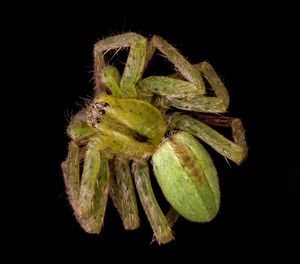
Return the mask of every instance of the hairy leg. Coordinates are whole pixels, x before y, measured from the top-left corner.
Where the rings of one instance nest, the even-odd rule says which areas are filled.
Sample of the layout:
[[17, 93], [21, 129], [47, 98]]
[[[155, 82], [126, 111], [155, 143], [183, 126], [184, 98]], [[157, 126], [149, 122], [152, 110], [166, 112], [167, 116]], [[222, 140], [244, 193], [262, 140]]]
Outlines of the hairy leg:
[[113, 97], [117, 98], [121, 98], [122, 96], [121, 90], [120, 87], [120, 83], [121, 77], [117, 68], [112, 66], [106, 66], [102, 69], [101, 74], [101, 80], [104, 85], [109, 89]]
[[87, 148], [84, 159], [84, 166], [82, 176], [80, 181], [80, 160], [81, 156], [79, 147], [72, 141], [69, 145], [69, 150], [67, 159], [62, 164], [62, 168], [63, 172], [68, 196], [75, 213], [76, 218], [85, 231], [91, 233], [99, 233], [101, 229], [103, 222], [106, 207], [109, 183], [109, 174], [108, 160], [103, 157], [100, 158], [99, 150], [92, 148]]
[[174, 239], [170, 228], [167, 220], [160, 208], [157, 202], [152, 189], [147, 161], [134, 161], [132, 170], [133, 172], [138, 194], [140, 198], [141, 202], [154, 233], [154, 235], [159, 244], [163, 244], [167, 243], [173, 239]]
[[207, 62], [202, 62], [194, 65], [199, 72], [204, 76], [211, 86], [215, 94], [216, 98], [219, 98], [223, 102], [225, 110], [228, 108], [229, 102], [229, 95], [227, 90], [222, 81], [211, 65]]
[[149, 44], [146, 57], [145, 69], [154, 54], [156, 48], [172, 63], [173, 63], [176, 68], [181, 74], [187, 80], [196, 86], [200, 95], [205, 93], [205, 88], [203, 80], [199, 71], [182, 56], [176, 49], [165, 40], [159, 36], [154, 35]]
[[80, 188], [79, 202], [79, 206], [78, 211], [81, 218], [86, 221], [84, 224], [85, 230], [90, 233], [99, 233], [103, 224], [107, 201], [110, 175], [108, 161], [104, 156], [100, 155], [99, 150], [92, 148], [88, 148], [85, 154], [84, 164]]
[[63, 173], [66, 189], [67, 194], [69, 199], [69, 201], [75, 212], [77, 212], [78, 208], [78, 204], [80, 188], [80, 160], [79, 153], [80, 149], [79, 148], [75, 142], [71, 141], [69, 144], [68, 151], [68, 155], [66, 159], [61, 165]]
[[183, 110], [199, 112], [218, 113], [226, 112], [229, 104], [229, 97], [228, 92], [221, 80], [210, 64], [205, 62], [194, 65], [201, 75], [203, 75], [211, 86], [216, 97], [210, 97], [202, 95], [194, 84], [183, 80], [177, 74], [177, 79], [168, 77], [156, 76], [151, 76], [144, 79], [138, 84], [143, 92], [150, 91], [163, 97], [160, 101], [160, 105], [166, 108], [172, 106]]
[[143, 71], [146, 57], [147, 43], [147, 39], [140, 35], [135, 33], [127, 33], [115, 36], [101, 40], [95, 44], [94, 49], [94, 71], [95, 89], [96, 95], [103, 90], [105, 86], [102, 80], [102, 71], [105, 66], [104, 53], [110, 50], [131, 47], [127, 60], [125, 68], [122, 77], [120, 81], [120, 87], [125, 96], [130, 98], [136, 96], [136, 92], [135, 85], [140, 78]]
[[120, 215], [123, 222], [124, 228], [127, 230], [132, 230], [138, 228], [140, 223], [138, 212], [137, 202], [135, 192], [134, 186], [130, 169], [129, 161], [122, 158], [116, 157], [113, 162], [113, 173], [111, 181], [110, 191], [110, 195], [114, 204], [118, 211]]
[[[241, 164], [244, 159], [246, 158], [248, 150], [243, 126], [241, 120], [237, 118], [232, 118], [227, 123], [232, 129], [233, 137], [234, 141], [229, 140], [212, 128], [204, 123], [188, 115], [183, 114], [179, 113], [174, 113], [169, 120], [169, 124], [170, 128], [180, 129], [185, 131], [197, 137], [205, 142], [213, 148], [219, 153], [225, 157], [233, 161], [238, 164]], [[220, 122], [214, 121], [220, 125], [221, 125], [221, 120]]]
[[172, 207], [171, 207], [168, 212], [166, 216], [166, 218], [168, 222], [170, 228], [175, 224], [179, 217], [180, 216], [178, 212]]

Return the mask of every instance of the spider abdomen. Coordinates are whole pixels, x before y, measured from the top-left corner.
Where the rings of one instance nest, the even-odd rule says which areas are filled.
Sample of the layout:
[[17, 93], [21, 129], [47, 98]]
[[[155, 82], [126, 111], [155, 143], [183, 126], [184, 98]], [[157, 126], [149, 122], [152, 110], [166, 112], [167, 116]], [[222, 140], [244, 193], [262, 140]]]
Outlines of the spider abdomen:
[[159, 184], [166, 198], [179, 214], [192, 221], [199, 222], [207, 222], [214, 218], [218, 211], [220, 202], [220, 195], [217, 174], [215, 167], [209, 155], [202, 145], [191, 135], [185, 132], [178, 132], [161, 145], [152, 157], [154, 166], [154, 171]]

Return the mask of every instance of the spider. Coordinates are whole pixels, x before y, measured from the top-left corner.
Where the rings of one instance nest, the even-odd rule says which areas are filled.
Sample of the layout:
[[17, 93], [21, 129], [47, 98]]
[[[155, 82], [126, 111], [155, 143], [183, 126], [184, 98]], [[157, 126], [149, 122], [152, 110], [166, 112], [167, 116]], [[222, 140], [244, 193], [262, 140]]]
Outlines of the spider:
[[[167, 243], [174, 239], [171, 229], [179, 215], [193, 222], [209, 222], [216, 216], [220, 205], [220, 195], [217, 171], [209, 154], [199, 140], [203, 141], [227, 159], [241, 165], [247, 154], [247, 146], [243, 126], [240, 119], [226, 117], [219, 114], [226, 112], [229, 104], [228, 92], [212, 66], [207, 62], [192, 65], [172, 46], [164, 39], [155, 35], [149, 40], [138, 34], [131, 32], [102, 39], [94, 45], [94, 65], [95, 97], [71, 119], [66, 132], [71, 139], [68, 149], [68, 155], [62, 166], [67, 194], [77, 220], [87, 233], [100, 233], [103, 223], [108, 197], [111, 198], [121, 217], [125, 230], [132, 230], [138, 228], [140, 224], [136, 195], [136, 191], [152, 228], [155, 238], [159, 244]], [[177, 71], [169, 76], [151, 76], [143, 78], [143, 73], [157, 50], [173, 64]], [[116, 67], [106, 64], [104, 57], [105, 53], [111, 50], [118, 50], [122, 48], [130, 48], [122, 76]], [[154, 195], [150, 179], [152, 169], [163, 194], [172, 207], [167, 214], [163, 213]], [[228, 139], [215, 130], [210, 126], [221, 126], [232, 127], [233, 140]], [[207, 96], [205, 82], [209, 84], [214, 96]]]

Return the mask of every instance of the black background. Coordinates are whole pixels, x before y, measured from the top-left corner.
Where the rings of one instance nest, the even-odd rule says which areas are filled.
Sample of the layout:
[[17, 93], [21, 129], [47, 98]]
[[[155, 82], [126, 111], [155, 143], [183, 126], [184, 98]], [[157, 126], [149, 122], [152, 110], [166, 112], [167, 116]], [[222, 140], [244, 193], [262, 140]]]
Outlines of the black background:
[[[299, 160], [296, 123], [297, 109], [296, 86], [288, 83], [293, 70], [286, 60], [292, 56], [290, 49], [293, 44], [289, 31], [293, 25], [293, 17], [283, 8], [252, 6], [237, 6], [230, 8], [219, 6], [206, 7], [180, 4], [169, 9], [149, 3], [137, 11], [113, 3], [105, 6], [32, 6], [30, 12], [22, 12], [22, 7], [16, 15], [15, 28], [10, 33], [19, 39], [13, 43], [16, 57], [26, 56], [15, 64], [15, 79], [11, 82], [18, 83], [16, 91], [25, 103], [19, 114], [18, 125], [25, 129], [22, 141], [25, 145], [21, 152], [23, 162], [20, 187], [26, 184], [26, 193], [18, 202], [18, 233], [13, 238], [13, 245], [22, 248], [32, 245], [23, 253], [31, 257], [40, 255], [44, 257], [72, 257], [100, 260], [108, 255], [112, 260], [121, 257], [125, 260], [141, 260], [165, 256], [171, 258], [178, 255], [199, 259], [209, 257], [212, 261], [219, 257], [235, 259], [241, 254], [244, 260], [255, 256], [259, 253], [270, 256], [282, 253], [285, 246], [287, 257], [295, 251], [292, 238], [296, 237], [297, 213], [299, 205]], [[92, 46], [100, 38], [128, 31], [134, 31], [149, 37], [154, 34], [161, 35], [176, 47], [193, 63], [207, 59], [222, 77], [230, 93], [231, 99], [229, 115], [243, 118], [249, 147], [249, 158], [239, 167], [230, 162], [231, 168], [223, 158], [209, 149], [219, 172], [222, 203], [219, 214], [212, 222], [204, 224], [191, 223], [181, 218], [174, 227], [176, 241], [159, 247], [155, 242], [151, 244], [152, 232], [141, 207], [141, 228], [135, 231], [125, 231], [114, 207], [109, 201], [103, 230], [99, 236], [86, 234], [76, 222], [66, 198], [60, 164], [66, 155], [68, 140], [65, 131], [69, 116], [77, 111], [84, 98], [93, 93], [92, 70]], [[166, 70], [161, 66], [157, 67], [155, 74]], [[155, 189], [160, 196], [154, 177]], [[289, 16], [283, 23], [282, 16]]]

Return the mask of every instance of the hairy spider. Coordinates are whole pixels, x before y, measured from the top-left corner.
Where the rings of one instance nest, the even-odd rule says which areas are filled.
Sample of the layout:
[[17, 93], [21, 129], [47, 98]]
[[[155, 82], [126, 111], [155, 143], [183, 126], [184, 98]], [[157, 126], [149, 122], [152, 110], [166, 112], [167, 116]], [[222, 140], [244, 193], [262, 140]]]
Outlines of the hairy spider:
[[[108, 196], [110, 196], [122, 219], [125, 229], [131, 230], [139, 227], [138, 207], [135, 193], [136, 189], [155, 236], [158, 243], [167, 243], [173, 239], [171, 227], [180, 215], [193, 222], [208, 222], [216, 216], [220, 203], [220, 193], [216, 169], [210, 156], [198, 140], [202, 140], [222, 155], [238, 164], [244, 160], [247, 154], [247, 147], [242, 124], [239, 118], [230, 118], [214, 114], [226, 112], [229, 104], [228, 93], [221, 80], [208, 62], [192, 65], [172, 46], [159, 36], [155, 36], [149, 41], [137, 33], [127, 33], [103, 39], [94, 45], [94, 64], [95, 98], [71, 119], [67, 132], [71, 139], [67, 157], [62, 166], [67, 193], [77, 219], [84, 230], [89, 233], [99, 233], [103, 224]], [[177, 72], [170, 76], [152, 76], [143, 78], [143, 73], [157, 48], [176, 68]], [[105, 63], [104, 55], [106, 51], [130, 47], [126, 64], [121, 76], [117, 68]], [[152, 189], [150, 180], [149, 165], [153, 170], [158, 183], [166, 199], [172, 205], [170, 210], [165, 216], [157, 202]], [[233, 141], [229, 140], [209, 126], [228, 126], [232, 127]], [[207, 96], [203, 78], [205, 78], [214, 92], [214, 96]]]

